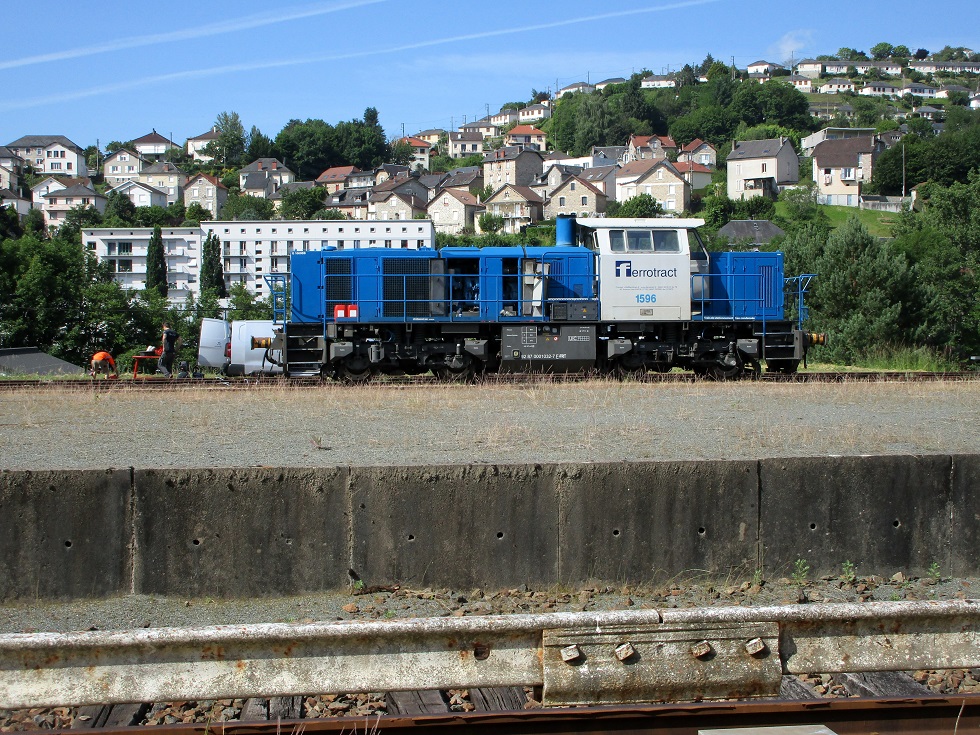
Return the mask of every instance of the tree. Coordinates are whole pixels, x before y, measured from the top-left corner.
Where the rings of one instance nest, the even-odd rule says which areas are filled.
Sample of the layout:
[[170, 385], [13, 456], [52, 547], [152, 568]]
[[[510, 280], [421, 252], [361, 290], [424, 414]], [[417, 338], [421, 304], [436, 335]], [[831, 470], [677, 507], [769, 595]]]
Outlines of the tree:
[[228, 295], [224, 277], [221, 255], [221, 242], [214, 231], [210, 231], [207, 236], [202, 246], [202, 254], [200, 276], [200, 282], [201, 292], [210, 291], [218, 298], [224, 298]]
[[786, 189], [779, 194], [779, 200], [785, 203], [790, 217], [797, 221], [809, 221], [815, 216], [818, 210], [817, 201], [818, 187], [813, 181], [808, 184]]
[[31, 234], [42, 238], [45, 234], [45, 223], [43, 213], [40, 209], [31, 208], [24, 219], [23, 228], [25, 234]]
[[908, 46], [902, 45], [896, 45], [892, 50], [892, 58], [899, 59], [908, 59], [912, 54]]
[[272, 306], [268, 300], [258, 300], [248, 289], [243, 282], [235, 282], [229, 292], [229, 309], [235, 320], [260, 319], [272, 319]]
[[391, 144], [391, 155], [390, 162], [400, 165], [407, 165], [412, 162], [414, 155], [414, 151], [411, 144], [403, 140], [398, 140]]
[[480, 232], [492, 234], [496, 233], [503, 228], [504, 220], [501, 215], [497, 215], [487, 212], [481, 214], [478, 221]]
[[323, 187], [312, 187], [310, 188], [296, 188], [286, 192], [282, 198], [280, 208], [280, 216], [284, 219], [304, 220], [311, 219], [316, 212], [323, 208], [326, 193]]
[[251, 130], [248, 136], [248, 144], [243, 159], [246, 162], [251, 162], [263, 158], [275, 158], [279, 155], [272, 140], [261, 132], [256, 126], [252, 126]]
[[333, 138], [333, 128], [321, 119], [309, 119], [304, 122], [296, 119], [289, 121], [276, 137], [275, 145], [300, 180], [314, 178], [331, 165], [341, 165], [341, 160]]
[[653, 197], [648, 194], [640, 194], [624, 201], [619, 208], [615, 216], [619, 218], [652, 218], [661, 216], [664, 212], [662, 205]]
[[185, 219], [190, 221], [199, 223], [213, 219], [212, 213], [207, 209], [203, 207], [197, 202], [193, 202], [190, 206], [187, 207], [185, 214]]
[[145, 290], [154, 291], [167, 298], [169, 288], [164, 244], [160, 225], [155, 225], [147, 247]]
[[58, 231], [58, 237], [64, 240], [79, 243], [81, 242], [81, 232], [82, 228], [99, 226], [103, 221], [102, 216], [94, 206], [79, 205], [70, 209]]
[[219, 159], [225, 166], [236, 167], [242, 164], [248, 142], [244, 126], [237, 112], [220, 112], [216, 118], [215, 125], [220, 135], [206, 147], [205, 153]]
[[222, 220], [269, 220], [273, 218], [275, 211], [273, 201], [236, 193], [230, 193], [219, 215]]
[[894, 53], [894, 48], [891, 44], [884, 42], [873, 45], [870, 50], [873, 59], [878, 60], [884, 60], [890, 58]]
[[929, 55], [929, 51], [923, 48], [918, 48], [913, 55], [916, 60], [922, 60], [926, 59]]
[[313, 215], [313, 219], [320, 220], [346, 220], [347, 218], [345, 214], [338, 209], [334, 208], [325, 208], [319, 210]]

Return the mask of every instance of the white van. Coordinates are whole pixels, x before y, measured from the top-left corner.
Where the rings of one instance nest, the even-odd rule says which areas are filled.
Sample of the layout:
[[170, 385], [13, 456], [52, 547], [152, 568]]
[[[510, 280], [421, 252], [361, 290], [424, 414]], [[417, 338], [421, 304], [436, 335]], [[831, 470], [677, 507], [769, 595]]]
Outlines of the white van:
[[198, 358], [199, 366], [216, 369], [229, 376], [263, 374], [267, 375], [282, 374], [280, 350], [267, 350], [263, 348], [252, 348], [251, 341], [253, 337], [273, 337], [276, 328], [272, 320], [244, 320], [228, 322], [221, 319], [212, 319], [204, 318], [202, 322]]

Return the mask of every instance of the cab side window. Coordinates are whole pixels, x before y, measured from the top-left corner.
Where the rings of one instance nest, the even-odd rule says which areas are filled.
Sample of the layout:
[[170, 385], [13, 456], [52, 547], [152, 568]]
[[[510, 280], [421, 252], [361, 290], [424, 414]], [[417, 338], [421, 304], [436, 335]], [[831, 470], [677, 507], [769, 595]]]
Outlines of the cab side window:
[[668, 230], [666, 231], [658, 231], [654, 233], [654, 248], [655, 252], [673, 253], [677, 253], [681, 252], [681, 248], [677, 230]]
[[627, 232], [628, 242], [628, 252], [653, 252], [654, 249], [653, 244], [652, 232], [645, 230], [632, 230]]
[[609, 234], [610, 246], [612, 252], [626, 252], [626, 247], [625, 232], [622, 230], [610, 230]]

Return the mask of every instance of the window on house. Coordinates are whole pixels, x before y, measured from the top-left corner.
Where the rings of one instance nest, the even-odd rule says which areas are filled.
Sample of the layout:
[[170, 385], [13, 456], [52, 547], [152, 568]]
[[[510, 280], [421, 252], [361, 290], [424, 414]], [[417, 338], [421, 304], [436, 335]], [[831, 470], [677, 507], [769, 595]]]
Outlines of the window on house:
[[131, 255], [133, 251], [132, 242], [120, 242], [118, 245], [118, 253], [121, 255]]
[[130, 259], [120, 259], [118, 262], [118, 272], [126, 272], [128, 273], [133, 272], [133, 261]]
[[582, 196], [581, 199], [581, 205], [585, 207], [588, 203], [588, 197], [586, 196]]
[[764, 161], [761, 165], [761, 169], [762, 173], [765, 173], [767, 170], [767, 165]]
[[566, 203], [565, 197], [561, 196], [563, 197], [559, 197], [559, 205], [560, 207], [564, 207]]

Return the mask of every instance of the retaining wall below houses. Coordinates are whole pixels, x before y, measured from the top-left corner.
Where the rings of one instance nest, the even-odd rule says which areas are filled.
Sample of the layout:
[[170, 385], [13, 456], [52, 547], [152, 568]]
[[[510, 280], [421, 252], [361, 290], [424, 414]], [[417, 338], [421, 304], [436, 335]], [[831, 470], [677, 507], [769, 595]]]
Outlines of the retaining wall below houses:
[[189, 596], [238, 597], [297, 594], [347, 588], [353, 571], [365, 584], [449, 587], [581, 584], [589, 582], [654, 583], [699, 569], [718, 576], [789, 575], [795, 559], [805, 558], [813, 574], [838, 573], [845, 559], [866, 571], [924, 574], [935, 563], [948, 575], [980, 575], [980, 478], [980, 456], [929, 455], [797, 458], [750, 461], [653, 462], [593, 464], [63, 471], [7, 471], [0, 473], [0, 599], [81, 599], [132, 593]]

